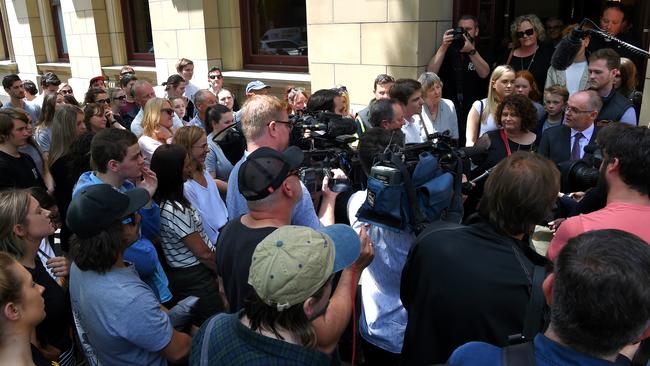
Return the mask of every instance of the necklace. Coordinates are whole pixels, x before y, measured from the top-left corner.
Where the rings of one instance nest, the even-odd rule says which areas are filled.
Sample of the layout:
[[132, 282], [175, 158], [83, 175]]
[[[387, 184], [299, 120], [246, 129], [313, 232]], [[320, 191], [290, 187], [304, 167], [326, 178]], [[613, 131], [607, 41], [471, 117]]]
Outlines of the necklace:
[[[527, 70], [529, 70], [531, 66], [534, 61], [535, 56], [537, 51], [539, 48], [540, 47], [537, 47], [534, 52], [530, 61], [528, 65], [529, 66], [525, 68]], [[524, 69], [524, 61], [523, 61], [525, 57], [521, 57], [520, 60], [521, 66], [521, 70], [523, 70]]]

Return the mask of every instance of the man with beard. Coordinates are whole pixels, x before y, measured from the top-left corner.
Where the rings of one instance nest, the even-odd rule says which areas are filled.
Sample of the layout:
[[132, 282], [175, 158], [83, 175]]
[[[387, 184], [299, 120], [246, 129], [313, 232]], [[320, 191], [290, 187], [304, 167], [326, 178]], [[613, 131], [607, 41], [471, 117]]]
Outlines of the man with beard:
[[601, 166], [602, 178], [607, 186], [607, 205], [602, 209], [586, 215], [581, 215], [570, 218], [561, 224], [550, 245], [547, 256], [554, 261], [569, 239], [588, 231], [603, 229], [617, 229], [629, 232], [638, 236], [646, 242], [650, 242], [650, 228], [647, 224], [650, 217], [650, 129], [643, 127], [622, 129], [614, 135], [608, 137], [603, 150], [604, 161]]

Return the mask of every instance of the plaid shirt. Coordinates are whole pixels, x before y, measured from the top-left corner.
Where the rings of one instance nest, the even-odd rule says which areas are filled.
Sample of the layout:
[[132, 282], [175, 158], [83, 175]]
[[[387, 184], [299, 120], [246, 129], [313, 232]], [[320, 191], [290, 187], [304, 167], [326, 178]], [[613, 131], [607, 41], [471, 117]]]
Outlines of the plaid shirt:
[[[208, 365], [263, 365], [267, 366], [274, 365], [300, 366], [305, 365], [329, 365], [331, 361], [327, 355], [318, 351], [264, 336], [249, 329], [240, 322], [243, 311], [239, 313], [229, 314], [224, 313], [216, 315], [217, 319], [209, 335], [210, 339], [207, 349], [208, 355]], [[211, 319], [204, 322], [198, 333], [194, 338], [191, 352], [190, 365], [199, 365], [202, 351], [203, 340], [207, 326]]]

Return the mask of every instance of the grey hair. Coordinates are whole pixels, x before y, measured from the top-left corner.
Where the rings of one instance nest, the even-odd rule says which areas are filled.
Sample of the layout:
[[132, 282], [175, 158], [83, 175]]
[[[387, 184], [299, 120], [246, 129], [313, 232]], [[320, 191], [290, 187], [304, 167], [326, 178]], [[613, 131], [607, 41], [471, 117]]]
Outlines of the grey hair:
[[421, 88], [422, 92], [425, 92], [431, 88], [437, 83], [442, 87], [443, 86], [443, 82], [442, 81], [438, 75], [432, 72], [424, 72], [419, 76], [418, 81], [419, 82], [420, 82], [422, 86]]

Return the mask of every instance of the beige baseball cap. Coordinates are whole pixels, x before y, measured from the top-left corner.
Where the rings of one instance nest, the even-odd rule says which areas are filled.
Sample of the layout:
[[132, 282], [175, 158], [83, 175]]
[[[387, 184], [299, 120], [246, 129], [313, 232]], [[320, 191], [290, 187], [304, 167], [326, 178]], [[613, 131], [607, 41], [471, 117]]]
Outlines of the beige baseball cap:
[[255, 290], [257, 294], [267, 305], [276, 307], [280, 312], [292, 306], [303, 302], [319, 290], [333, 273], [340, 271], [354, 262], [359, 255], [361, 245], [358, 235], [349, 225], [336, 224], [316, 230], [308, 227], [287, 225], [276, 230], [259, 243], [253, 254], [249, 275], [248, 282]]

